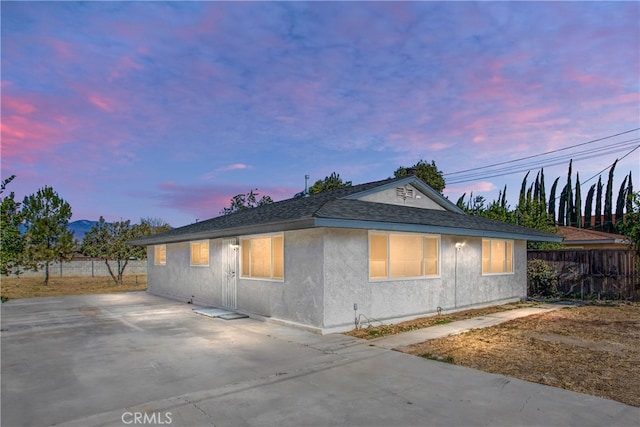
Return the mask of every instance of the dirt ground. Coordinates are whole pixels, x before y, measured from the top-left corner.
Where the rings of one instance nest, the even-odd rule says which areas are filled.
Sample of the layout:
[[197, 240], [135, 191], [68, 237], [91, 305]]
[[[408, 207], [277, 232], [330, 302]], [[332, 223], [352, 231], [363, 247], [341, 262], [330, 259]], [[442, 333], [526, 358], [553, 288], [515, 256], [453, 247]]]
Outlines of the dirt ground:
[[498, 312], [527, 307], [531, 307], [541, 304], [537, 302], [520, 302], [516, 303], [506, 304], [477, 309], [473, 309], [455, 312], [455, 313], [436, 315], [425, 317], [390, 325], [384, 325], [379, 322], [374, 322], [359, 329], [348, 332], [346, 334], [357, 338], [370, 339], [414, 330], [436, 325], [449, 323], [455, 321], [467, 319], [475, 317], [483, 316]]
[[473, 330], [463, 334], [429, 341], [403, 348], [404, 352], [473, 368], [614, 400], [627, 404], [640, 407], [640, 304], [621, 304], [593, 305], [565, 308], [557, 311], [521, 318], [490, 328]]
[[8, 277], [0, 277], [0, 294], [3, 300], [6, 298], [11, 299], [70, 295], [91, 294], [137, 291], [142, 291], [146, 290], [147, 284], [147, 279], [146, 275], [125, 275], [123, 285], [116, 285], [111, 277], [58, 277], [52, 276], [47, 286], [43, 285], [43, 277], [24, 277], [20, 278]]

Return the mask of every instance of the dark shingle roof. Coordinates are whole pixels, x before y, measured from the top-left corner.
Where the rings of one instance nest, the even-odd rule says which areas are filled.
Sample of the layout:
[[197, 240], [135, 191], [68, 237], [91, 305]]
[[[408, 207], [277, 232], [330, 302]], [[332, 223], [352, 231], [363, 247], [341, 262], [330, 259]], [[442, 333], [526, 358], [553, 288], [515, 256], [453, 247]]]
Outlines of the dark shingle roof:
[[217, 217], [171, 230], [167, 232], [134, 240], [132, 244], [146, 245], [270, 232], [324, 226], [341, 226], [351, 228], [388, 228], [384, 224], [391, 224], [390, 229], [398, 229], [399, 223], [409, 230], [418, 227], [421, 231], [446, 232], [454, 234], [485, 235], [502, 235], [510, 233], [523, 239], [546, 240], [555, 240], [552, 235], [514, 225], [453, 212], [458, 209], [445, 199], [440, 201], [452, 211], [434, 210], [348, 199], [347, 197], [379, 187], [411, 182], [420, 185], [426, 185], [415, 177], [395, 178], [353, 186], [298, 198], [289, 199], [262, 206]]
[[531, 240], [546, 240], [553, 235], [536, 230], [503, 222], [466, 214], [440, 210], [425, 209], [414, 207], [368, 202], [357, 200], [335, 200], [326, 204], [316, 213], [315, 217], [337, 220], [359, 221], [372, 224], [390, 223], [422, 226], [423, 230], [436, 229], [440, 232], [449, 229], [448, 234], [461, 234], [493, 236], [508, 234]]
[[132, 244], [149, 244], [193, 240], [194, 235], [199, 238], [214, 237], [222, 237], [236, 235], [232, 230], [269, 224], [280, 224], [293, 221], [313, 220], [313, 214], [328, 201], [365, 191], [396, 181], [398, 179], [387, 179], [380, 181], [372, 182], [302, 197], [289, 199], [234, 213], [213, 218], [181, 227], [156, 235], [134, 240]]

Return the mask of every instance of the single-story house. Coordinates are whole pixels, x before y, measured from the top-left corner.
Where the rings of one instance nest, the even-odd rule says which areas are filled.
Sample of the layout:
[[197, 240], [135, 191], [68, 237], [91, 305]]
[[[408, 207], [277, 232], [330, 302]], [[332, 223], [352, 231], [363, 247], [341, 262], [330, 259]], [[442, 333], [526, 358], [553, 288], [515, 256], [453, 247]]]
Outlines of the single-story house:
[[225, 308], [257, 318], [298, 326], [321, 333], [339, 332], [354, 329], [356, 317], [392, 323], [442, 311], [451, 311], [515, 301], [526, 297], [527, 241], [560, 241], [560, 237], [523, 227], [468, 215], [415, 176], [383, 180], [281, 201], [217, 217], [135, 240], [131, 244], [148, 246], [148, 293], [202, 305]]
[[563, 239], [561, 243], [564, 248], [569, 249], [629, 249], [631, 243], [627, 236], [589, 229], [580, 228], [569, 226], [559, 226], [556, 233]]

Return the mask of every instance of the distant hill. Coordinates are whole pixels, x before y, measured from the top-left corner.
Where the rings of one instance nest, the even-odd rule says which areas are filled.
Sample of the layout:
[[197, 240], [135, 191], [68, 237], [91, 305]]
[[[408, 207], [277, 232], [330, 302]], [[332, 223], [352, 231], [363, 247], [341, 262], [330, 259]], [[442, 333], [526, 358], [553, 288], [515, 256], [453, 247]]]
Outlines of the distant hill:
[[[98, 221], [80, 220], [69, 222], [68, 229], [73, 232], [74, 239], [81, 243], [85, 235]], [[25, 229], [24, 225], [19, 226], [20, 233], [24, 234], [26, 229]]]
[[76, 240], [81, 243], [86, 233], [97, 223], [97, 221], [83, 220], [78, 220], [69, 223], [68, 229], [73, 232], [74, 236], [74, 240]]

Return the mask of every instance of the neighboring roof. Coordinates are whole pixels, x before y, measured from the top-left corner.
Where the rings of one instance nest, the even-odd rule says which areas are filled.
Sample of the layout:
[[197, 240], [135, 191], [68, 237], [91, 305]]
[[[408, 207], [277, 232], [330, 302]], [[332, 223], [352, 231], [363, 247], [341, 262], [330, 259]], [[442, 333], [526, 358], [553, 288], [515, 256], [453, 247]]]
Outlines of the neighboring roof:
[[567, 244], [609, 244], [613, 243], [618, 244], [629, 244], [629, 241], [627, 237], [622, 235], [587, 229], [585, 229], [569, 226], [560, 226], [557, 230], [557, 235], [561, 236], [563, 239], [562, 243]]
[[[498, 237], [537, 241], [561, 241], [557, 236], [523, 227], [464, 214], [459, 208], [415, 176], [378, 181], [281, 201], [217, 217], [178, 228], [163, 233], [134, 240], [129, 243], [139, 245], [148, 245], [253, 234], [318, 227], [336, 227], [425, 232], [490, 237]], [[356, 200], [360, 196], [404, 184], [411, 184], [429, 196], [446, 210], [436, 210]]]

